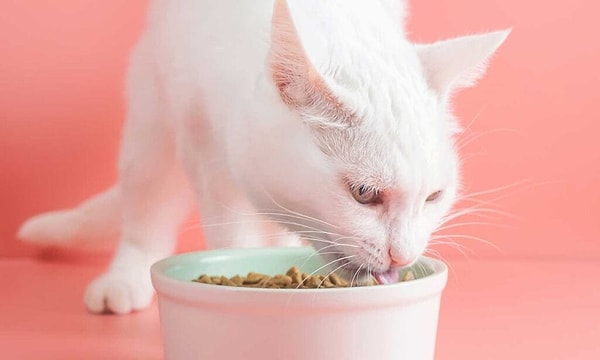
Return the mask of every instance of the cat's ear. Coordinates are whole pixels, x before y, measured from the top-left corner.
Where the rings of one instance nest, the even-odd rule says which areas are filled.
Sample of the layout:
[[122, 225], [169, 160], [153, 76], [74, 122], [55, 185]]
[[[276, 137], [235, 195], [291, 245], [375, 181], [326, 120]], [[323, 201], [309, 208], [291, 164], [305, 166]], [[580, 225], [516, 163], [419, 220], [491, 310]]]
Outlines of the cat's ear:
[[349, 125], [349, 120], [353, 118], [352, 114], [348, 113], [333, 94], [323, 78], [318, 72], [310, 59], [299, 35], [298, 29], [295, 25], [287, 3], [283, 0], [275, 0], [273, 10], [271, 34], [271, 45], [268, 58], [268, 65], [274, 83], [283, 102], [291, 108], [295, 109], [306, 115], [304, 120], [316, 123], [320, 126], [333, 127], [345, 126]]
[[269, 64], [273, 80], [279, 92], [282, 99], [287, 105], [296, 106], [305, 102], [305, 89], [312, 87], [311, 83], [317, 82], [318, 76], [307, 56], [302, 44], [288, 7], [286, 1], [282, 0], [276, 0], [274, 4], [272, 20], [271, 41], [271, 46], [269, 56]]
[[430, 86], [441, 96], [446, 96], [455, 90], [472, 86], [485, 72], [490, 58], [507, 37], [511, 30], [505, 30], [477, 35], [465, 36], [424, 45], [417, 45], [417, 51], [426, 74]]

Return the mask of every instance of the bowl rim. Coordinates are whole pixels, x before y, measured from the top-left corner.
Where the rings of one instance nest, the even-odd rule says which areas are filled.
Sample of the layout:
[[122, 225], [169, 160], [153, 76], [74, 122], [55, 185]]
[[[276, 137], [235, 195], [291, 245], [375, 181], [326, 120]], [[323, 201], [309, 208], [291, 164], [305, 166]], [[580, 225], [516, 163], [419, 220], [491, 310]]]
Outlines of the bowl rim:
[[382, 285], [345, 288], [305, 289], [282, 289], [218, 286], [193, 282], [189, 280], [182, 280], [169, 276], [164, 272], [185, 260], [227, 255], [240, 255], [266, 253], [274, 251], [283, 252], [309, 253], [316, 251], [310, 247], [260, 247], [262, 248], [220, 249], [192, 252], [171, 256], [155, 262], [151, 268], [151, 275], [152, 283], [158, 294], [159, 299], [164, 298], [196, 305], [200, 304], [216, 306], [244, 305], [244, 307], [271, 306], [275, 303], [285, 302], [286, 306], [305, 305], [310, 302], [312, 306], [331, 307], [350, 306], [354, 307], [380, 305], [395, 305], [408, 302], [417, 302], [432, 296], [440, 296], [447, 282], [448, 270], [447, 266], [443, 261], [425, 256], [418, 258], [427, 262], [433, 270], [433, 274], [414, 280]]

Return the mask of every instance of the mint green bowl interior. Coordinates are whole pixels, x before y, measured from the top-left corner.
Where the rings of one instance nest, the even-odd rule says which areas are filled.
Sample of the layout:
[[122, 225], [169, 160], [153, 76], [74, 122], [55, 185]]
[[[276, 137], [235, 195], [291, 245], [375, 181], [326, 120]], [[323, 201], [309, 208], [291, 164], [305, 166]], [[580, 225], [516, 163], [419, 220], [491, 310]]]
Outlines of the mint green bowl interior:
[[[255, 272], [273, 275], [285, 273], [291, 266], [298, 266], [304, 273], [327, 274], [338, 266], [334, 263], [331, 268], [323, 267], [324, 263], [320, 256], [316, 255], [314, 249], [309, 247], [283, 247], [279, 248], [231, 249], [214, 250], [184, 254], [170, 257], [158, 262], [152, 268], [170, 278], [188, 282], [203, 274], [214, 276], [222, 275], [228, 277], [239, 275], [245, 275], [249, 272]], [[418, 263], [407, 269], [399, 270], [401, 279], [406, 271], [412, 269], [417, 279], [431, 274], [432, 270], [427, 264], [427, 258], [422, 258]]]

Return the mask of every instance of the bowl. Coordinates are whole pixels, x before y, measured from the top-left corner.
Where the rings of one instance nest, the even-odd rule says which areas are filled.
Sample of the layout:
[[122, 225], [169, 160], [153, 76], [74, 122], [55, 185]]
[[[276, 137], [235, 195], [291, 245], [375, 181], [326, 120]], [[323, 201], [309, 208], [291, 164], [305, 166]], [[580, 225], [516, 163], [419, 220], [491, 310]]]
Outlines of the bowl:
[[[162, 334], [166, 359], [234, 359], [338, 360], [398, 359], [421, 360], [433, 359], [441, 295], [447, 280], [447, 267], [442, 261], [424, 257], [413, 268], [417, 276], [416, 280], [384, 285], [343, 288], [315, 289], [269, 289], [220, 286], [191, 282], [201, 274], [233, 276], [244, 275], [251, 271], [272, 275], [284, 273], [292, 266], [299, 266], [301, 271], [310, 273], [323, 266], [322, 261], [312, 248], [289, 248], [227, 249], [191, 253], [169, 257], [156, 263], [151, 268], [152, 283], [157, 292]], [[316, 273], [327, 274], [326, 268]]]

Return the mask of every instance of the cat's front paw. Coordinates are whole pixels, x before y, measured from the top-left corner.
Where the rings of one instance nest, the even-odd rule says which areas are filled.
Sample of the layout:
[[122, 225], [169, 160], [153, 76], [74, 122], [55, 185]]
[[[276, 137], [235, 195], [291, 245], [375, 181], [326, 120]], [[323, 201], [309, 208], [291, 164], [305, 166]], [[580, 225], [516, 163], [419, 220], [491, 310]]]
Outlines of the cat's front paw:
[[84, 300], [87, 308], [90, 312], [97, 313], [106, 313], [125, 314], [148, 307], [152, 303], [154, 292], [151, 283], [149, 275], [145, 273], [141, 274], [134, 272], [116, 273], [118, 272], [109, 272], [99, 277], [89, 284], [85, 294]]

